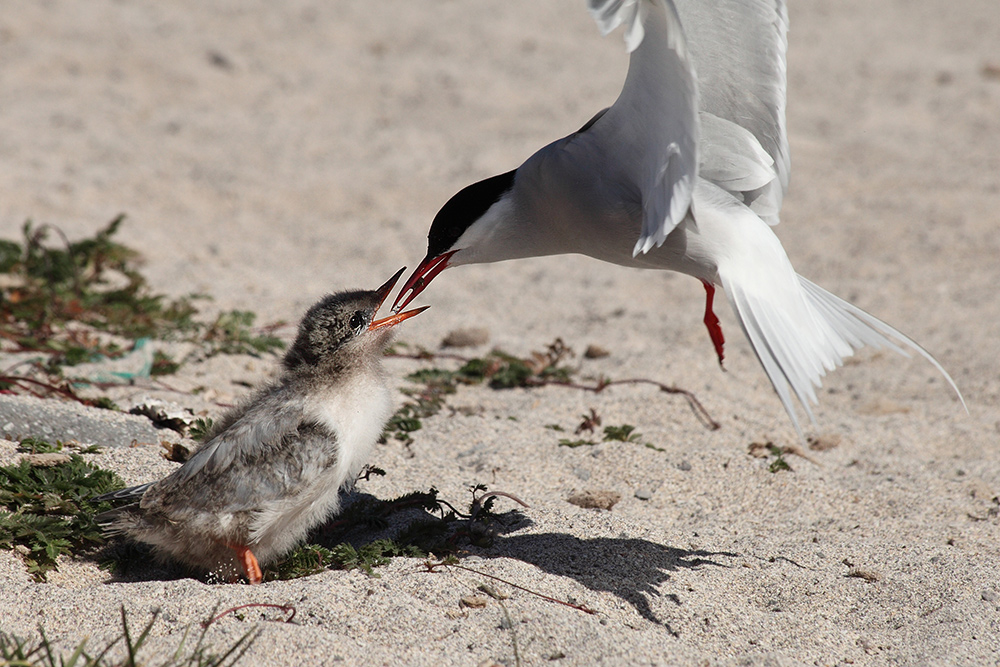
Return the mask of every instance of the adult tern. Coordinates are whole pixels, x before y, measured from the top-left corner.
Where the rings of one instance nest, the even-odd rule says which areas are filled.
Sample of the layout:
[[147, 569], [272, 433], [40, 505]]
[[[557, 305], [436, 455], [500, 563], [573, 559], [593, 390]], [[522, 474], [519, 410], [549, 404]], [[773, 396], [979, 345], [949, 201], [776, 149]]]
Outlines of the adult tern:
[[703, 281], [707, 294], [705, 321], [721, 365], [724, 337], [712, 307], [716, 285], [722, 287], [749, 341], [800, 436], [803, 432], [792, 400], [794, 395], [815, 425], [812, 409], [822, 377], [864, 345], [921, 354], [940, 371], [958, 394], [954, 381], [931, 355], [901, 332], [796, 274], [771, 226], [776, 224], [789, 179], [790, 165], [785, 123], [787, 9], [782, 0], [589, 0], [590, 11], [604, 35], [622, 25], [630, 62], [622, 93], [611, 107], [598, 113], [578, 131], [540, 149], [517, 169], [464, 187], [441, 208], [429, 229], [427, 255], [406, 282], [393, 307], [402, 308], [446, 267], [574, 252], [624, 266], [678, 271]]

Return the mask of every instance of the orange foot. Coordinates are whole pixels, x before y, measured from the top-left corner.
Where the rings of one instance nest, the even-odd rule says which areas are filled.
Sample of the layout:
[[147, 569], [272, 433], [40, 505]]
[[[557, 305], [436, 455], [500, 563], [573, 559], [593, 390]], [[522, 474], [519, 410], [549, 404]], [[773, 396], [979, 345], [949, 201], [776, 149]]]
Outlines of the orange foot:
[[238, 557], [250, 584], [258, 584], [262, 582], [262, 571], [256, 558], [250, 549], [245, 546], [234, 546], [232, 547], [236, 552]]

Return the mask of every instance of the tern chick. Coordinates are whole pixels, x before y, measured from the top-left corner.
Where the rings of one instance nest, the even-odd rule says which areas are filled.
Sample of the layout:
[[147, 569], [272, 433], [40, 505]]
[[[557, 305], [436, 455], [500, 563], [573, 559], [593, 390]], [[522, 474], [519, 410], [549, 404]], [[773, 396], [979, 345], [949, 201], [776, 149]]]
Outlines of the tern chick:
[[252, 585], [262, 580], [261, 566], [287, 553], [313, 528], [338, 511], [340, 488], [353, 484], [390, 416], [392, 399], [380, 358], [392, 337], [392, 327], [426, 309], [422, 307], [376, 320], [376, 313], [402, 273], [402, 269], [376, 291], [348, 291], [330, 295], [311, 307], [301, 322], [296, 339], [283, 360], [283, 371], [277, 381], [259, 390], [249, 401], [226, 414], [188, 461], [165, 479], [94, 498], [98, 500], [130, 499], [138, 502], [98, 515], [98, 521], [109, 534], [121, 534], [152, 546], [159, 557], [172, 558], [198, 570], [217, 572], [230, 571], [238, 564]]

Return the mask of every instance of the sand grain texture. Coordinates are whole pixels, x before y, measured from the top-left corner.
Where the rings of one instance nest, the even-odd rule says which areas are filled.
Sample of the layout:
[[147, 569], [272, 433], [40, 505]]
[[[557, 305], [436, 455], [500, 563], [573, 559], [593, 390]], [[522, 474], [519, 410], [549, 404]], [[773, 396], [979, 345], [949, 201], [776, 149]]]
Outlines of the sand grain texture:
[[[376, 578], [344, 571], [253, 587], [178, 580], [112, 581], [91, 562], [65, 562], [48, 584], [33, 584], [13, 554], [0, 552], [0, 630], [27, 635], [39, 624], [61, 645], [113, 636], [121, 603], [141, 622], [154, 607], [164, 609], [153, 642], [165, 650], [214, 607], [257, 602], [293, 603], [297, 624], [263, 622], [258, 612], [217, 622], [208, 637], [224, 645], [258, 623], [263, 632], [243, 664], [446, 665], [515, 664], [514, 642], [523, 665], [772, 664], [994, 664], [1000, 648], [999, 408], [1000, 158], [1000, 21], [995, 0], [881, 2], [801, 0], [790, 7], [788, 124], [794, 170], [778, 233], [799, 272], [901, 329], [936, 355], [966, 393], [968, 416], [928, 363], [865, 352], [826, 380], [818, 413], [822, 433], [839, 445], [788, 459], [795, 472], [773, 473], [747, 450], [753, 442], [796, 445], [793, 430], [729, 312], [719, 313], [728, 336], [727, 373], [721, 373], [702, 323], [702, 286], [682, 276], [626, 270], [573, 256], [446, 271], [420, 299], [434, 308], [401, 328], [402, 340], [433, 348], [455, 328], [485, 327], [491, 344], [525, 356], [560, 336], [577, 351], [582, 374], [649, 378], [693, 390], [723, 428], [708, 432], [681, 399], [642, 385], [615, 387], [597, 395], [557, 387], [497, 392], [484, 387], [462, 388], [448, 403], [465, 409], [428, 420], [409, 449], [395, 442], [377, 449], [373, 461], [390, 473], [361, 487], [380, 497], [437, 485], [447, 499], [461, 500], [478, 481], [526, 499], [532, 524], [465, 558], [463, 564], [598, 610], [593, 616], [494, 583], [511, 597], [476, 609], [460, 605], [486, 579], [467, 572], [420, 573], [419, 561], [398, 559]], [[0, 16], [0, 236], [17, 239], [23, 220], [56, 224], [71, 238], [89, 235], [121, 211], [129, 215], [120, 239], [142, 252], [153, 288], [175, 296], [201, 291], [215, 298], [211, 308], [256, 310], [263, 321], [293, 320], [328, 290], [374, 285], [423, 256], [425, 231], [438, 207], [468, 182], [513, 168], [537, 148], [576, 129], [619, 92], [627, 62], [619, 36], [601, 40], [581, 0], [307, 2], [49, 0], [6, 4]], [[212, 412], [273, 370], [274, 359], [219, 359], [182, 371], [175, 384], [215, 392], [163, 397]], [[628, 442], [567, 449], [547, 423], [571, 430], [592, 406], [608, 424], [630, 423], [663, 452]], [[153, 445], [103, 455], [132, 482], [147, 481], [170, 469]], [[621, 494], [611, 511], [583, 509], [565, 499], [584, 490]], [[387, 368], [398, 378], [421, 364], [390, 358]], [[591, 343], [611, 352], [602, 359], [581, 358]]]

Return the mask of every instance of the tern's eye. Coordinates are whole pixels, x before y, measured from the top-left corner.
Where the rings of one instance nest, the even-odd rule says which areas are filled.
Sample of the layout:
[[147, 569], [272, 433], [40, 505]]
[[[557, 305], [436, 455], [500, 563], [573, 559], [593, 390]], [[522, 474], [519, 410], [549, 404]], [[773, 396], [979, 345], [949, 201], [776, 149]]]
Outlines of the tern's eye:
[[366, 323], [366, 319], [362, 311], [356, 311], [351, 318], [349, 325], [352, 330], [356, 334], [360, 334]]

